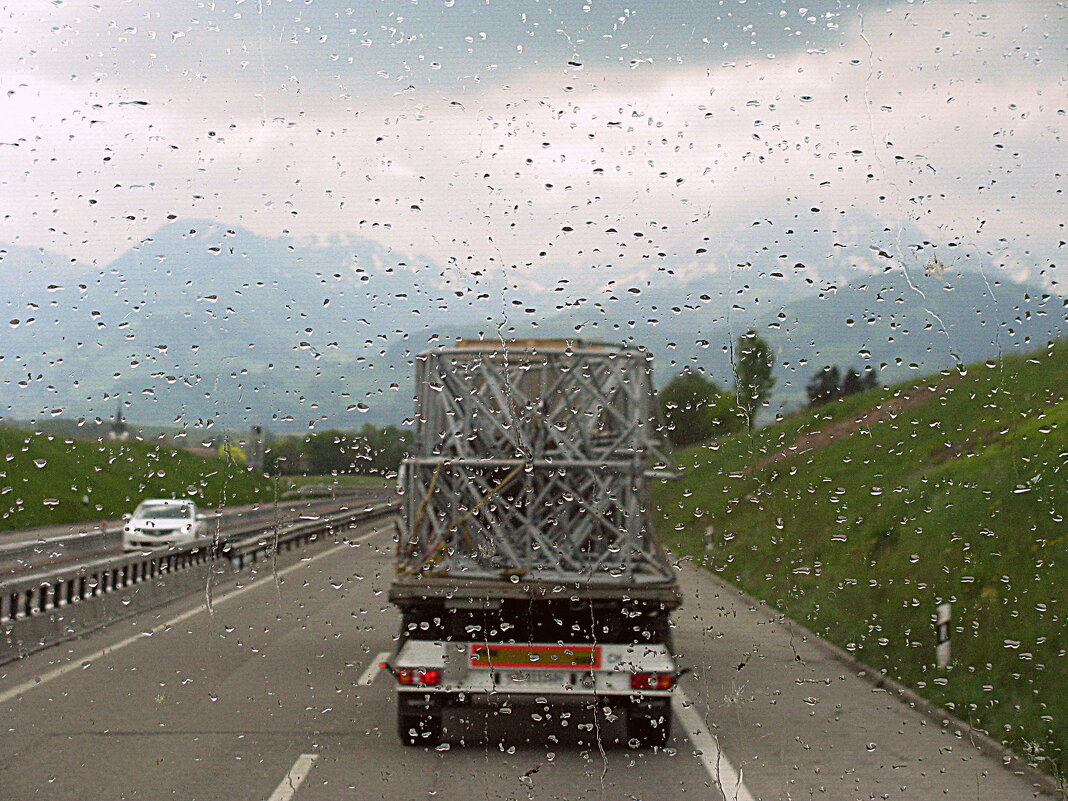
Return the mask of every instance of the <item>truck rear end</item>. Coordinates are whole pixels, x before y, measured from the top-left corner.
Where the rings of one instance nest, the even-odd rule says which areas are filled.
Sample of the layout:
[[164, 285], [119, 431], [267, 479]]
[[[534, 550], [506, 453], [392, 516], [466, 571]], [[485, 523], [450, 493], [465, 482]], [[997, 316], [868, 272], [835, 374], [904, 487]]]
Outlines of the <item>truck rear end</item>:
[[436, 744], [444, 736], [444, 711], [452, 706], [536, 701], [610, 706], [625, 713], [627, 740], [634, 745], [662, 745], [670, 735], [670, 700], [679, 672], [671, 647], [670, 613], [680, 603], [676, 581], [649, 527], [648, 476], [666, 474], [671, 465], [658, 440], [648, 354], [640, 349], [577, 341], [530, 340], [506, 344], [471, 342], [419, 356], [416, 451], [403, 468], [405, 514], [397, 545], [397, 574], [389, 594], [403, 615], [398, 649], [387, 665], [398, 684], [398, 734], [406, 744]]

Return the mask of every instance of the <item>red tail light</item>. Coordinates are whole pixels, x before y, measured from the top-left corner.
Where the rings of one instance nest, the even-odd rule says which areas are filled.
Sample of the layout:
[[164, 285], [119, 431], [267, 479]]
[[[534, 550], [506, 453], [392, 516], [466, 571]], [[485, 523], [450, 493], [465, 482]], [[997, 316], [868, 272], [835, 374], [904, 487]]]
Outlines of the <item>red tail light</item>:
[[442, 670], [433, 668], [398, 668], [395, 672], [398, 682], [403, 685], [414, 686], [437, 686], [441, 684], [442, 678]]
[[669, 690], [674, 687], [677, 677], [675, 673], [656, 673], [643, 672], [631, 674], [631, 688], [635, 690]]

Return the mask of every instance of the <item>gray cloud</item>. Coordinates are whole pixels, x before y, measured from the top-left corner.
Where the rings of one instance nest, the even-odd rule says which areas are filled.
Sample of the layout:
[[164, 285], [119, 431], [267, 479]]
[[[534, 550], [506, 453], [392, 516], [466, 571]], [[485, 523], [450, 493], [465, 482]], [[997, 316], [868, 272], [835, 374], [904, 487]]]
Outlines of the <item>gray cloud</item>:
[[416, 3], [370, 2], [343, 4], [229, 0], [225, 2], [140, 4], [72, 2], [10, 9], [2, 40], [8, 44], [5, 63], [55, 78], [99, 74], [121, 85], [151, 87], [163, 81], [174, 86], [240, 82], [251, 88], [297, 86], [310, 93], [346, 91], [362, 95], [408, 85], [449, 94], [484, 83], [514, 80], [545, 69], [566, 69], [577, 64], [593, 68], [690, 63], [712, 65], [731, 60], [787, 56], [808, 50], [841, 46], [843, 29], [862, 6], [876, 14], [898, 3], [847, 3], [818, 0], [802, 5], [786, 2], [698, 2], [630, 5], [622, 2], [567, 3], [555, 8], [545, 3], [454, 0]]
[[434, 254], [442, 262], [512, 265], [521, 280], [550, 284], [562, 276], [595, 281], [621, 261], [639, 270], [666, 252], [683, 256], [710, 231], [724, 243], [689, 268], [708, 271], [746, 257], [730, 241], [762, 217], [779, 226], [835, 227], [854, 209], [894, 230], [916, 230], [944, 246], [965, 247], [1029, 272], [1056, 256], [1063, 232], [1048, 212], [1063, 187], [1063, 79], [1048, 65], [1064, 63], [1064, 11], [1050, 4], [1014, 3], [993, 19], [968, 4], [813, 4], [804, 15], [786, 3], [674, 4], [625, 15], [618, 4], [551, 12], [541, 4], [493, 4], [362, 4], [350, 14], [333, 4], [264, 3], [262, 16], [252, 1], [200, 7], [163, 4], [146, 16], [143, 6], [58, 6], [39, 21], [29, 6], [3, 26], [4, 56], [0, 161], [4, 174], [0, 238], [57, 247], [83, 257], [108, 259], [173, 214], [240, 223], [265, 234], [355, 232], [400, 249]]

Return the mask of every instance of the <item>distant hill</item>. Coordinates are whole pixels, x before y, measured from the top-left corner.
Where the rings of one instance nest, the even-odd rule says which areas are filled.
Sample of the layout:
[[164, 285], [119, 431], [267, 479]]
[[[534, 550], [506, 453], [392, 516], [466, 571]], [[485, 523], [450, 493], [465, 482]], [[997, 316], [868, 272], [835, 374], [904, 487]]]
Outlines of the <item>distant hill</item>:
[[[1045, 769], [1063, 776], [1068, 768], [1068, 718], [1063, 713], [1064, 678], [1068, 669], [1064, 620], [1068, 599], [1064, 514], [1068, 506], [1068, 339], [1028, 354], [964, 365], [966, 369], [860, 394], [791, 416], [770, 426], [677, 453], [682, 479], [656, 487], [654, 498], [662, 516], [659, 532], [680, 558], [686, 555], [980, 728]], [[952, 666], [946, 670], [935, 667], [934, 611], [946, 600], [953, 602]], [[913, 336], [916, 317], [894, 329], [895, 341]], [[1006, 325], [1005, 342], [1017, 341]]]
[[983, 277], [979, 272], [960, 272], [942, 276], [906, 275], [896, 270], [850, 284], [838, 290], [789, 304], [780, 315], [760, 319], [758, 327], [775, 346], [780, 364], [776, 393], [778, 402], [793, 405], [804, 401], [804, 387], [813, 373], [824, 365], [877, 367], [884, 382], [897, 382], [941, 370], [1033, 350], [1068, 331], [1068, 307], [1063, 297], [1046, 292], [1039, 286]]
[[199, 455], [157, 443], [130, 441], [122, 442], [96, 442], [32, 432], [0, 424], [0, 452], [5, 458], [0, 477], [7, 490], [0, 498], [0, 531], [14, 529], [116, 518], [131, 511], [144, 497], [189, 497], [206, 507], [271, 500], [275, 495], [271, 481], [223, 459]]

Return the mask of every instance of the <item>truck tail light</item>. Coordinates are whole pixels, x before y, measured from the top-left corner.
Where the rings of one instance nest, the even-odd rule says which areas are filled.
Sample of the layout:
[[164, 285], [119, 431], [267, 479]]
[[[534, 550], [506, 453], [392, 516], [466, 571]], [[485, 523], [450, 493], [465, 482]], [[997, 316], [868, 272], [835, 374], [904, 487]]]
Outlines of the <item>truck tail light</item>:
[[676, 682], [677, 676], [673, 673], [659, 673], [641, 672], [631, 674], [631, 688], [635, 690], [669, 690], [673, 688]]
[[403, 685], [414, 686], [437, 686], [441, 684], [442, 678], [442, 670], [435, 668], [399, 668], [394, 672], [399, 683]]

